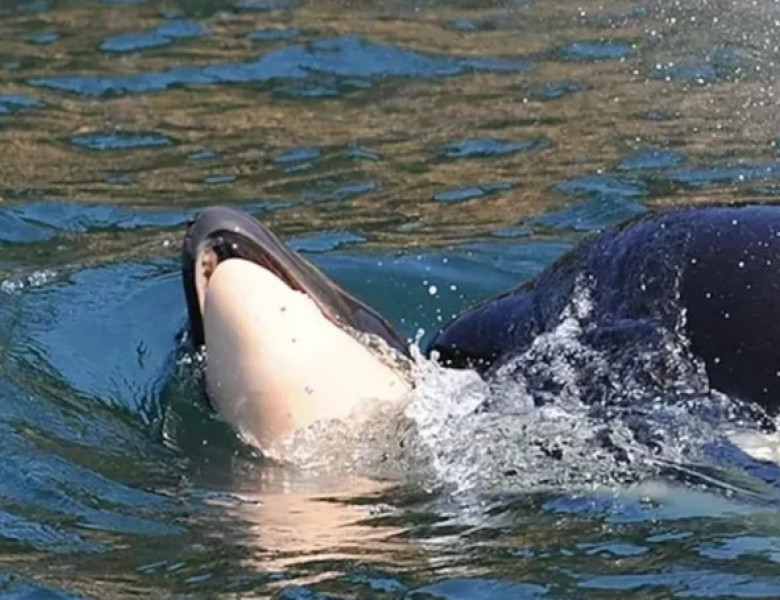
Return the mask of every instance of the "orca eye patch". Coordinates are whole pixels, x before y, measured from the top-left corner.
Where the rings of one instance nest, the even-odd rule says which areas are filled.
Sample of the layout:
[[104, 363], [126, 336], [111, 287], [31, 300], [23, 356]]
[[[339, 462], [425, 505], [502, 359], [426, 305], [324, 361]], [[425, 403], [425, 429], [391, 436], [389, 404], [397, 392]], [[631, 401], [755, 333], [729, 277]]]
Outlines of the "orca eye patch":
[[199, 265], [204, 278], [208, 281], [220, 261], [219, 257], [212, 248], [207, 248], [200, 253], [199, 259], [200, 263]]
[[212, 237], [207, 246], [200, 252], [200, 266], [204, 277], [207, 282], [219, 263], [231, 258], [239, 258], [247, 260], [256, 264], [271, 272], [292, 289], [306, 293], [304, 287], [292, 276], [290, 272], [278, 263], [262, 246], [244, 238], [241, 233], [231, 232], [223, 232]]

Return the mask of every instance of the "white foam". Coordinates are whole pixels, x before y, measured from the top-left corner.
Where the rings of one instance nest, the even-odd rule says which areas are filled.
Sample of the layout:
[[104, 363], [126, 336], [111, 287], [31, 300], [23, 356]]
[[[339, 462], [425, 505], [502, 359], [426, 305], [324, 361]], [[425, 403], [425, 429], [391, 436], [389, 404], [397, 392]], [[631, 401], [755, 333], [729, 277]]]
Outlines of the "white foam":
[[772, 433], [766, 433], [757, 431], [745, 430], [734, 430], [725, 432], [727, 439], [753, 459], [759, 461], [774, 463], [780, 465], [780, 433], [776, 432]]
[[40, 287], [56, 279], [58, 275], [57, 271], [49, 269], [35, 270], [29, 274], [19, 277], [6, 279], [0, 282], [0, 292], [9, 294], [18, 293], [28, 288], [35, 288]]

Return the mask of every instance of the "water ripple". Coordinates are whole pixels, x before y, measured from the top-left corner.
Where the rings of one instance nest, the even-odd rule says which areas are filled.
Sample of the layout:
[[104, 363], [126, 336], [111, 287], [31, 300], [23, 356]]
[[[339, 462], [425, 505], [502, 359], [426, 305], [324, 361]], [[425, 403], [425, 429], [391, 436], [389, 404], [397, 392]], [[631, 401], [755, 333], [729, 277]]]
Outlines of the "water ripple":
[[542, 83], [537, 85], [530, 90], [530, 96], [537, 100], [545, 101], [558, 100], [572, 94], [586, 91], [591, 88], [586, 82], [573, 80], [563, 80], [559, 81], [551, 81]]
[[687, 597], [700, 597], [704, 598], [721, 597], [760, 597], [767, 598], [780, 596], [780, 577], [760, 577], [756, 575], [742, 575], [705, 570], [673, 569], [657, 573], [622, 575], [583, 576], [579, 587], [592, 590], [630, 591], [651, 588], [666, 590]]
[[494, 194], [500, 192], [509, 190], [517, 185], [512, 182], [493, 182], [474, 185], [459, 187], [440, 192], [434, 195], [434, 200], [445, 203], [458, 203]]
[[[172, 523], [156, 521], [143, 516], [145, 510], [153, 509], [159, 517], [170, 517], [166, 509], [176, 506], [164, 497], [138, 491], [105, 478], [57, 456], [38, 451], [8, 426], [2, 425], [3, 437], [12, 452], [0, 466], [0, 498], [26, 507], [75, 518], [80, 526], [103, 531], [151, 536], [166, 536], [181, 533], [182, 529]], [[12, 515], [6, 515], [0, 519], [0, 533], [32, 545], [51, 543], [69, 551], [102, 551], [101, 545], [79, 543], [79, 536], [59, 532], [49, 527]], [[136, 514], [130, 515], [119, 512], [121, 508], [132, 508]]]
[[71, 136], [70, 140], [72, 144], [86, 149], [99, 151], [114, 150], [129, 150], [143, 148], [152, 148], [169, 146], [175, 141], [171, 138], [160, 133], [150, 132], [125, 132], [96, 132]]
[[553, 55], [566, 60], [586, 61], [607, 60], [613, 60], [627, 58], [634, 54], [634, 48], [631, 42], [616, 40], [600, 40], [596, 41], [576, 41], [560, 47], [553, 51]]
[[46, 31], [38, 33], [25, 37], [25, 41], [32, 44], [47, 45], [55, 42], [60, 39], [60, 35], [55, 32]]
[[257, 30], [250, 32], [247, 37], [252, 41], [265, 42], [281, 41], [294, 39], [300, 36], [302, 32], [299, 28], [293, 27], [288, 28], [269, 28]]
[[0, 223], [6, 223], [0, 230], [0, 241], [18, 242], [25, 241], [31, 242], [49, 239], [55, 236], [56, 231], [77, 232], [81, 233], [97, 229], [128, 230], [149, 227], [172, 227], [181, 226], [194, 215], [195, 209], [170, 209], [138, 208], [106, 204], [91, 204], [52, 200], [16, 203], [0, 209]]
[[780, 175], [780, 162], [761, 164], [729, 165], [709, 167], [693, 167], [688, 169], [671, 172], [667, 176], [671, 182], [690, 186], [700, 186], [716, 184], [734, 184], [758, 180], [777, 179]]
[[447, 158], [460, 158], [483, 157], [502, 156], [522, 152], [529, 152], [549, 147], [551, 140], [544, 138], [537, 138], [525, 140], [518, 140], [508, 141], [488, 137], [484, 138], [471, 138], [447, 144], [442, 151]]
[[[159, 265], [122, 264], [84, 270], [73, 275], [66, 281], [34, 290], [20, 299], [21, 308], [29, 321], [25, 336], [19, 336], [19, 354], [53, 377], [65, 380], [82, 395], [108, 406], [120, 407], [140, 420], [153, 421], [159, 417], [158, 394], [170, 372], [174, 340], [182, 319], [180, 285], [176, 269], [161, 274]], [[36, 358], [34, 349], [47, 349], [45, 362]], [[140, 325], [144, 324], [145, 335], [138, 334]], [[145, 329], [152, 323], [156, 323], [155, 329]]]
[[222, 185], [231, 183], [237, 180], [237, 176], [230, 174], [212, 174], [204, 177], [203, 182], [209, 185]]
[[449, 25], [453, 30], [464, 33], [495, 30], [498, 26], [498, 24], [495, 20], [489, 19], [482, 20], [464, 19], [459, 19], [450, 23]]
[[352, 245], [365, 242], [366, 238], [355, 233], [334, 231], [332, 232], [321, 232], [298, 237], [288, 240], [288, 245], [297, 251], [310, 253], [331, 251], [346, 245]]
[[174, 67], [164, 71], [123, 75], [90, 76], [86, 75], [71, 75], [36, 78], [29, 81], [31, 85], [92, 97], [102, 97], [153, 92], [180, 85], [263, 83], [275, 80], [309, 80], [317, 75], [327, 75], [344, 79], [371, 80], [383, 77], [429, 78], [458, 75], [470, 71], [489, 71], [515, 73], [528, 70], [532, 64], [525, 58], [462, 58], [420, 53], [354, 36], [342, 36], [317, 40], [307, 45], [295, 45], [272, 51], [251, 62]]
[[304, 166], [310, 166], [311, 162], [319, 158], [322, 154], [322, 150], [317, 147], [306, 147], [302, 148], [296, 148], [285, 151], [278, 154], [273, 157], [274, 162], [288, 170], [292, 169], [299, 170]]
[[722, 541], [718, 544], [707, 544], [701, 547], [699, 551], [704, 556], [711, 558], [723, 560], [730, 560], [745, 556], [760, 556], [774, 563], [780, 564], [780, 538], [773, 537], [742, 536]]
[[76, 534], [62, 531], [50, 526], [26, 519], [4, 511], [0, 511], [0, 538], [21, 542], [39, 550], [61, 553], [83, 552], [87, 553], [104, 552], [107, 548], [100, 544], [88, 542]]
[[666, 169], [677, 166], [685, 162], [686, 158], [681, 154], [672, 150], [648, 148], [637, 151], [622, 159], [617, 166], [617, 170], [657, 170]]
[[86, 600], [87, 597], [67, 592], [61, 589], [56, 589], [41, 585], [37, 583], [3, 575], [0, 581], [0, 593], [3, 598], [11, 599], [28, 600]]
[[202, 149], [190, 153], [187, 158], [191, 161], [197, 162], [198, 161], [203, 161], [214, 160], [220, 158], [220, 153], [214, 150], [208, 149]]
[[488, 600], [512, 600], [522, 598], [537, 598], [546, 595], [549, 587], [527, 583], [515, 583], [499, 579], [477, 578], [452, 578], [416, 589], [414, 593], [450, 600], [470, 600], [476, 598]]
[[548, 212], [532, 220], [532, 222], [549, 228], [580, 231], [600, 231], [635, 217], [646, 211], [644, 205], [632, 198], [627, 198], [616, 196], [605, 196], [582, 201], [557, 211]]
[[38, 99], [27, 95], [19, 94], [0, 94], [0, 115], [7, 115], [14, 114], [18, 112], [33, 109], [38, 109], [44, 107], [44, 103]]
[[106, 52], [121, 53], [134, 52], [146, 49], [170, 45], [176, 40], [202, 37], [209, 33], [206, 29], [195, 23], [179, 19], [168, 21], [152, 31], [124, 33], [107, 38], [101, 45], [101, 50]]
[[260, 12], [293, 10], [299, 6], [297, 0], [234, 0], [233, 7], [237, 10], [241, 11]]
[[635, 198], [644, 197], [647, 193], [647, 187], [645, 183], [639, 180], [620, 177], [604, 174], [595, 174], [576, 177], [560, 183], [555, 186], [556, 191], [563, 194], [597, 198], [608, 198], [612, 197]]

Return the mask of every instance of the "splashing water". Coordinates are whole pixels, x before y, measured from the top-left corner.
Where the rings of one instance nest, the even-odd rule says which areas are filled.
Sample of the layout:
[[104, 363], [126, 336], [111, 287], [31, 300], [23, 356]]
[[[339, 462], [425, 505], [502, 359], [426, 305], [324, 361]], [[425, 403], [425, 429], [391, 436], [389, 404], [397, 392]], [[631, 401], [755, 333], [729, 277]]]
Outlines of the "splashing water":
[[46, 269], [36, 270], [27, 275], [3, 280], [0, 284], [0, 292], [9, 294], [16, 293], [28, 288], [35, 288], [43, 286], [56, 279], [59, 275], [56, 270]]
[[403, 407], [385, 403], [344, 421], [318, 422], [290, 437], [282, 459], [297, 468], [412, 481], [429, 489], [444, 488], [456, 494], [473, 491], [501, 493], [545, 489], [568, 490], [629, 483], [664, 473], [689, 474], [689, 467], [714, 464], [710, 449], [740, 438], [743, 431], [757, 429], [757, 422], [738, 402], [708, 388], [704, 367], [690, 355], [681, 324], [672, 331], [657, 328], [620, 349], [620, 356], [598, 345], [589, 288], [580, 281], [556, 328], [537, 337], [528, 348], [502, 366], [486, 381], [473, 371], [447, 369], [423, 356], [417, 345], [412, 345], [412, 376], [415, 386]]

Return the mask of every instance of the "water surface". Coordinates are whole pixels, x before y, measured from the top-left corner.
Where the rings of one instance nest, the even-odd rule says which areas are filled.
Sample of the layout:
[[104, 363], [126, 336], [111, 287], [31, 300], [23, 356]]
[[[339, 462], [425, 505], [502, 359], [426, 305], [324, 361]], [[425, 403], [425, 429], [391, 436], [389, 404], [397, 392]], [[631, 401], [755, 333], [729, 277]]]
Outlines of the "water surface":
[[[563, 413], [528, 411], [517, 389], [490, 389], [470, 375], [451, 376], [422, 361], [420, 390], [404, 420], [378, 416], [365, 427], [303, 432], [300, 465], [324, 456], [329, 467], [315, 473], [268, 464], [210, 413], [200, 393], [192, 358], [178, 355], [176, 338], [185, 320], [177, 254], [185, 224], [200, 207], [217, 203], [241, 206], [259, 217], [343, 285], [389, 316], [410, 340], [425, 341], [438, 326], [474, 302], [532, 277], [584, 236], [659, 206], [714, 202], [774, 201], [778, 191], [777, 8], [768, 3], [566, 2], [367, 2], [247, 1], [191, 2], [0, 2], [0, 424], [4, 457], [0, 475], [0, 595], [13, 598], [239, 597], [276, 595], [281, 598], [478, 598], [779, 597], [778, 471], [734, 453], [710, 423], [667, 410], [656, 417], [667, 447], [661, 462], [620, 426], [611, 433], [632, 458], [629, 463], [597, 444], [604, 423], [584, 418], [573, 403]], [[529, 369], [555, 357], [576, 368], [588, 356], [561, 330], [526, 357]], [[504, 409], [476, 416], [472, 409], [487, 398]]]

